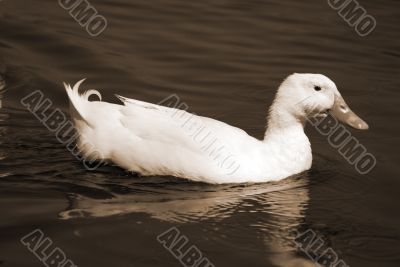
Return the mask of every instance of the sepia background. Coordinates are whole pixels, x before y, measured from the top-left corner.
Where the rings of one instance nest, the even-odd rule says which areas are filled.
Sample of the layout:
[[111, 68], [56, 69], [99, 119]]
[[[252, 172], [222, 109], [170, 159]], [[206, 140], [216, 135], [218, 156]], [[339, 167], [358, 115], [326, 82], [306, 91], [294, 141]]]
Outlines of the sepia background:
[[[155, 238], [174, 225], [217, 267], [228, 266], [315, 266], [311, 260], [294, 243], [295, 232], [312, 229], [350, 266], [372, 266], [397, 267], [400, 263], [400, 233], [398, 152], [399, 142], [400, 53], [399, 48], [400, 2], [393, 0], [359, 0], [360, 4], [377, 20], [377, 27], [369, 36], [361, 37], [323, 0], [296, 1], [292, 0], [219, 0], [183, 1], [91, 0], [90, 4], [107, 20], [107, 28], [97, 36], [92, 36], [56, 1], [1, 0], [0, 5], [0, 72], [6, 86], [1, 90], [0, 133], [0, 266], [45, 266], [19, 240], [35, 229], [41, 229], [77, 266], [182, 266]], [[38, 89], [53, 102], [53, 108], [60, 108], [68, 114], [68, 100], [61, 82], [73, 83], [87, 77], [83, 89], [95, 88], [101, 92], [105, 101], [118, 103], [114, 94], [156, 103], [175, 92], [189, 107], [189, 111], [220, 120], [241, 128], [257, 138], [263, 138], [268, 107], [280, 82], [293, 72], [322, 73], [334, 80], [347, 102], [370, 126], [370, 131], [351, 130], [352, 134], [377, 158], [377, 165], [371, 173], [362, 176], [312, 126], [305, 129], [312, 143], [314, 162], [309, 172], [275, 183], [256, 185], [207, 185], [170, 177], [138, 177], [111, 165], [89, 172], [20, 102], [23, 97]]]

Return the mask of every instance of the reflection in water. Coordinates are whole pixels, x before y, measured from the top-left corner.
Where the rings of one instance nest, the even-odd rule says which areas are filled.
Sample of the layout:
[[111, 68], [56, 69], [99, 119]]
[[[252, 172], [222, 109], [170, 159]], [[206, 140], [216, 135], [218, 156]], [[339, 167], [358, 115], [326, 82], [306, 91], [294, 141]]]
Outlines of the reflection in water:
[[294, 241], [295, 234], [303, 220], [309, 199], [308, 188], [308, 174], [306, 173], [274, 183], [245, 185], [202, 185], [192, 183], [161, 186], [160, 184], [151, 186], [146, 189], [141, 185], [126, 190], [135, 193], [123, 194], [114, 194], [112, 198], [98, 199], [76, 194], [70, 196], [70, 205], [68, 209], [59, 213], [61, 219], [71, 219], [79, 217], [103, 217], [117, 215], [125, 215], [131, 213], [145, 213], [156, 219], [177, 223], [187, 223], [211, 220], [220, 222], [220, 225], [224, 226], [224, 220], [236, 214], [245, 212], [248, 226], [256, 230], [262, 239], [267, 251], [270, 253], [267, 260], [278, 266], [313, 266], [312, 262], [297, 256]]
[[195, 220], [205, 220], [209, 218], [223, 219], [232, 214], [237, 206], [247, 200], [253, 200], [262, 206], [254, 208], [267, 212], [272, 215], [300, 217], [303, 211], [303, 207], [309, 198], [306, 189], [306, 180], [303, 175], [286, 179], [281, 182], [275, 183], [244, 185], [209, 185], [205, 184], [197, 185], [192, 183], [172, 185], [163, 188], [159, 185], [144, 190], [140, 185], [126, 189], [130, 191], [136, 191], [136, 194], [114, 194], [112, 198], [104, 199], [96, 199], [75, 194], [70, 196], [70, 208], [60, 213], [61, 219], [68, 219], [87, 216], [96, 217], [102, 217], [140, 212], [147, 213], [154, 218], [167, 221], [184, 222]]

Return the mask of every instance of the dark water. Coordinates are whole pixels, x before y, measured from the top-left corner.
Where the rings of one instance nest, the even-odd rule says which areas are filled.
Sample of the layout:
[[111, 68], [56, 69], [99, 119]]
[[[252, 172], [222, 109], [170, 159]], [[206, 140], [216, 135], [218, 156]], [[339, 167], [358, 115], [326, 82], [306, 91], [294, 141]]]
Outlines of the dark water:
[[[108, 20], [108, 27], [99, 37], [92, 37], [55, 1], [2, 0], [0, 4], [0, 71], [6, 83], [0, 115], [0, 266], [45, 266], [18, 240], [38, 227], [79, 266], [182, 266], [157, 240], [157, 236], [174, 225], [216, 266], [314, 266], [311, 260], [294, 245], [295, 232], [310, 229], [316, 231], [349, 266], [400, 266], [400, 233], [398, 152], [399, 142], [399, 81], [400, 55], [399, 48], [400, 2], [392, 0], [375, 1], [367, 0], [358, 1], [377, 19], [377, 29], [370, 35], [361, 39], [325, 1], [261, 0], [241, 1], [231, 0], [178, 1], [108, 1], [92, 0], [91, 4]], [[190, 111], [222, 120], [245, 130], [258, 138], [263, 137], [267, 109], [280, 82], [292, 72], [312, 72], [325, 74], [334, 80], [350, 105], [372, 127], [368, 132], [352, 131], [353, 135], [377, 158], [377, 165], [371, 173], [361, 176], [315, 129], [307, 128], [313, 146], [314, 164], [310, 172], [275, 183], [258, 185], [228, 185], [220, 186], [192, 183], [180, 179], [160, 177], [141, 178], [130, 175], [117, 167], [105, 166], [89, 173], [20, 102], [21, 98], [39, 88], [53, 103], [53, 108], [60, 108], [67, 112], [67, 99], [62, 86], [63, 81], [74, 82], [86, 76], [85, 88], [98, 88], [106, 101], [115, 102], [114, 93], [156, 103], [174, 92], [190, 106]]]

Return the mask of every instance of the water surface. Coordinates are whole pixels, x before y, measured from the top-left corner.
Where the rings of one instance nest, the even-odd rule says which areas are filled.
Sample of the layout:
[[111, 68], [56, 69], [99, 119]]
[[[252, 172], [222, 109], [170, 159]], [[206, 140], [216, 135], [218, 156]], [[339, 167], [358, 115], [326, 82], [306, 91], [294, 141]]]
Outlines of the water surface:
[[[157, 236], [175, 225], [216, 266], [314, 266], [308, 257], [295, 246], [294, 239], [296, 232], [311, 229], [319, 233], [349, 266], [400, 266], [400, 236], [398, 154], [400, 128], [397, 123], [400, 113], [398, 107], [400, 58], [399, 47], [400, 3], [393, 0], [374, 1], [366, 0], [359, 1], [377, 20], [378, 26], [372, 34], [363, 38], [358, 36], [325, 1], [259, 0], [244, 1], [208, 0], [197, 2], [175, 0], [163, 1], [108, 1], [92, 0], [91, 4], [108, 20], [108, 27], [99, 37], [92, 37], [55, 1], [39, 1], [5, 0], [0, 2], [0, 72], [7, 85], [1, 90], [0, 129], [0, 266], [44, 266], [18, 240], [38, 227], [79, 266], [180, 266], [179, 262], [157, 242]], [[84, 87], [100, 89], [105, 101], [116, 102], [115, 93], [145, 101], [158, 102], [174, 93], [190, 106], [190, 111], [224, 121], [238, 127], [259, 138], [263, 137], [267, 109], [280, 82], [292, 72], [312, 72], [325, 74], [335, 81], [348, 103], [372, 128], [368, 131], [350, 131], [377, 158], [377, 165], [371, 173], [361, 176], [315, 129], [307, 128], [313, 147], [314, 164], [309, 172], [276, 183], [219, 186], [195, 183], [171, 177], [137, 177], [112, 166], [103, 166], [95, 171], [89, 171], [31, 114], [19, 103], [23, 97], [39, 88], [53, 103], [53, 108], [61, 108], [67, 115], [68, 101], [62, 85], [63, 80], [72, 83], [87, 77]]]

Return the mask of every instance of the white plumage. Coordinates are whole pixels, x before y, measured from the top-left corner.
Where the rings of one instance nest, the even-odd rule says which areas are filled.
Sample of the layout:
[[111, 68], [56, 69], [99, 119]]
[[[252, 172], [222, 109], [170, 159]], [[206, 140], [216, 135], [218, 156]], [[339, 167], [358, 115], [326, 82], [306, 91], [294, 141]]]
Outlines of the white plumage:
[[[322, 114], [333, 107], [336, 102], [342, 99], [334, 83], [325, 76], [316, 74], [293, 74], [282, 83], [270, 111], [267, 130], [263, 141], [250, 136], [243, 130], [213, 119], [194, 115], [182, 110], [144, 102], [118, 96], [123, 105], [102, 102], [100, 93], [95, 90], [89, 90], [82, 94], [77, 93], [83, 79], [72, 87], [64, 83], [71, 105], [71, 115], [79, 136], [78, 147], [85, 157], [93, 154], [94, 150], [98, 160], [107, 160], [127, 170], [144, 175], [170, 175], [210, 183], [228, 183], [263, 182], [281, 179], [305, 171], [311, 167], [312, 159], [310, 144], [303, 128], [307, 117]], [[101, 101], [88, 101], [89, 96], [95, 94]], [[316, 86], [324, 89], [315, 91]]]

